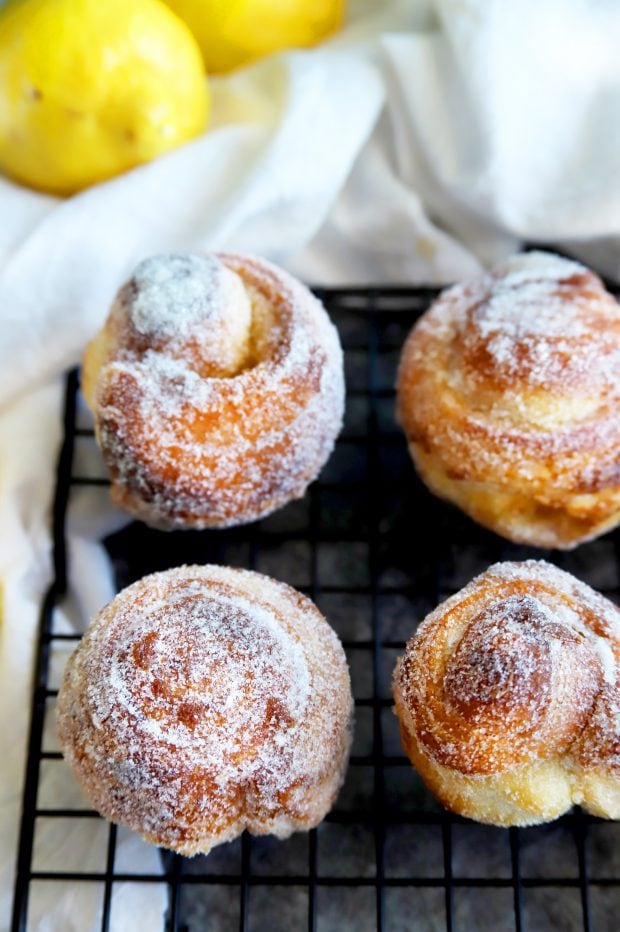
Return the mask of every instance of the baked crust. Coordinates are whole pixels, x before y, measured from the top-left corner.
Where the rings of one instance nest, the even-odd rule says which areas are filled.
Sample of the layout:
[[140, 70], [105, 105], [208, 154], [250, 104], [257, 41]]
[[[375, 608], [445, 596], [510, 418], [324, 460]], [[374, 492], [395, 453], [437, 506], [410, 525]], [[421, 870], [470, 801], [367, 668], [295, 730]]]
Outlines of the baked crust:
[[398, 417], [407, 435], [410, 452], [420, 476], [434, 493], [460, 507], [476, 521], [513, 541], [541, 547], [567, 549], [603, 533], [620, 523], [620, 307], [594, 274], [578, 264], [543, 252], [519, 255], [478, 280], [447, 289], [415, 326], [403, 349], [398, 378]]
[[86, 399], [95, 417], [96, 437], [112, 477], [112, 500], [135, 517], [162, 529], [224, 527], [255, 521], [303, 494], [328, 459], [341, 427], [344, 407], [343, 357], [337, 334], [320, 302], [301, 283], [264, 260], [231, 254], [154, 257], [141, 265], [118, 295], [103, 330], [88, 347], [84, 359], [82, 385]]
[[97, 616], [68, 662], [58, 699], [57, 726], [62, 751], [93, 806], [109, 820], [131, 827], [148, 841], [188, 855], [207, 852], [215, 845], [236, 837], [245, 829], [254, 834], [274, 834], [281, 838], [318, 825], [332, 805], [343, 781], [351, 740], [352, 700], [346, 659], [338, 638], [313, 603], [293, 589], [258, 573], [216, 566], [188, 566], [148, 576], [124, 590]]
[[570, 575], [541, 560], [494, 565], [430, 614], [408, 643], [394, 674], [394, 699], [404, 748], [425, 782], [447, 808], [481, 822], [502, 825], [529, 825], [554, 819], [576, 804], [604, 818], [620, 819], [620, 611], [612, 603]]

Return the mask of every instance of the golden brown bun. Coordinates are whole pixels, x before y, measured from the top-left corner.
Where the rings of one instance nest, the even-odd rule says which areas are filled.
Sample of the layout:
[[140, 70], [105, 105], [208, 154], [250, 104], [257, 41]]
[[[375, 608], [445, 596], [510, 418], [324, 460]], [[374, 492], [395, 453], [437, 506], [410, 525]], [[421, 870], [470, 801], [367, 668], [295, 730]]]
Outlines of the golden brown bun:
[[58, 732], [63, 753], [93, 806], [109, 820], [131, 827], [148, 841], [190, 856], [232, 839], [246, 829], [255, 834], [274, 834], [281, 838], [316, 826], [330, 809], [342, 783], [351, 741], [352, 700], [346, 659], [339, 640], [312, 602], [291, 588], [254, 572], [215, 566], [190, 566], [151, 575], [125, 589], [97, 616], [69, 661], [58, 697]]
[[601, 817], [620, 819], [620, 611], [612, 603], [570, 575], [543, 561], [495, 564], [430, 614], [412, 637], [394, 673], [394, 695], [404, 749], [426, 783], [447, 808], [478, 821], [498, 825], [529, 825], [554, 819], [576, 804]]
[[620, 307], [595, 275], [577, 263], [544, 253], [520, 254], [480, 279], [446, 290], [415, 326], [404, 347], [398, 378], [398, 413], [418, 472], [432, 491], [462, 509], [479, 523], [516, 542], [551, 548], [568, 548], [610, 530], [620, 522]]
[[321, 304], [300, 282], [263, 260], [230, 254], [158, 256], [144, 261], [118, 295], [103, 329], [85, 351], [82, 385], [86, 399], [94, 414], [97, 439], [112, 476], [112, 496], [115, 502], [135, 517], [163, 529], [225, 527], [252, 521], [303, 495], [328, 458], [341, 427], [344, 403], [343, 357], [336, 331]]

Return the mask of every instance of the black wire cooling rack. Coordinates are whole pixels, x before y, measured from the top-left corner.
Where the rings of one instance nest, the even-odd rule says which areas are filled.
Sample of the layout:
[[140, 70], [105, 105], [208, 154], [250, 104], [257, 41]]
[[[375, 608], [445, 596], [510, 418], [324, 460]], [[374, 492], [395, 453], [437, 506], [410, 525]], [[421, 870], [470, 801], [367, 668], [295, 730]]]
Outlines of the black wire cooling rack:
[[426, 791], [403, 754], [391, 710], [390, 679], [395, 661], [416, 625], [430, 609], [496, 560], [545, 556], [620, 602], [620, 535], [610, 535], [568, 554], [548, 554], [504, 542], [430, 495], [417, 480], [393, 415], [395, 367], [407, 331], [435, 294], [431, 289], [349, 289], [320, 292], [341, 334], [346, 360], [348, 392], [346, 426], [329, 463], [305, 499], [254, 525], [229, 531], [161, 533], [134, 522], [105, 540], [119, 588], [149, 572], [188, 562], [218, 562], [255, 568], [295, 585], [317, 602], [343, 640], [351, 668], [356, 705], [356, 735], [348, 776], [335, 808], [318, 829], [283, 842], [247, 836], [190, 861], [162, 851], [160, 872], [145, 874], [118, 864], [117, 841], [121, 830], [102, 823], [102, 870], [67, 870], [61, 862], [41, 867], [32, 860], [39, 821], [99, 818], [93, 811], [47, 807], [37, 799], [42, 767], [65, 767], [60, 754], [46, 745], [55, 696], [49, 680], [55, 646], [79, 636], [54, 633], [54, 608], [68, 597], [66, 518], [68, 504], [78, 486], [105, 485], [104, 478], [76, 473], [76, 444], [94, 444], [91, 429], [77, 426], [78, 373], [68, 376], [64, 434], [53, 515], [54, 579], [42, 607], [14, 905], [14, 929], [26, 930], [35, 885], [97, 884], [96, 928], [143, 930], [139, 915], [118, 926], [113, 908], [120, 885], [164, 884], [168, 894], [161, 926], [169, 932], [240, 930], [428, 930], [616, 929], [620, 905], [620, 825], [594, 819], [578, 810], [548, 827], [503, 830], [480, 826], [444, 812]]

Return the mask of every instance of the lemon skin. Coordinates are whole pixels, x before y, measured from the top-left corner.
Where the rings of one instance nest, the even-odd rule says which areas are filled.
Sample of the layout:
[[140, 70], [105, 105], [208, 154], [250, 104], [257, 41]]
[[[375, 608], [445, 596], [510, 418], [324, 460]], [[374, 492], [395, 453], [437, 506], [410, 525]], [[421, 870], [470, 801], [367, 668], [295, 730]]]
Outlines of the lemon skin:
[[0, 169], [19, 182], [50, 193], [66, 195], [142, 164], [199, 134], [205, 128], [209, 101], [200, 51], [187, 26], [160, 0], [14, 0], [0, 10]]
[[288, 48], [313, 46], [340, 27], [344, 14], [346, 0], [166, 0], [171, 8], [187, 23], [200, 44], [208, 73], [223, 73], [275, 51]]

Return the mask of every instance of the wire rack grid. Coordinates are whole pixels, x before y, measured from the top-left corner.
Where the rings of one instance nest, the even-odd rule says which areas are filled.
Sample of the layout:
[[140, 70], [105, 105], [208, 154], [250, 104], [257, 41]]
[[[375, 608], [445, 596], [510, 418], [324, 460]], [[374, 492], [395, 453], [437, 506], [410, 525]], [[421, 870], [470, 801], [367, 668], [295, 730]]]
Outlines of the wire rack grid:
[[54, 579], [42, 605], [13, 914], [14, 930], [29, 929], [29, 904], [38, 885], [97, 884], [100, 898], [95, 922], [104, 932], [115, 929], [115, 893], [121, 884], [159, 884], [167, 889], [166, 931], [285, 929], [333, 930], [520, 929], [612, 929], [620, 906], [620, 827], [576, 811], [549, 827], [504, 830], [480, 826], [447, 813], [430, 796], [404, 756], [391, 710], [390, 681], [394, 663], [417, 624], [430, 609], [496, 560], [545, 556], [620, 602], [620, 535], [610, 535], [568, 554], [544, 553], [504, 542], [432, 496], [416, 478], [393, 413], [395, 368], [407, 331], [437, 292], [431, 289], [321, 290], [344, 345], [348, 388], [345, 427], [332, 458], [305, 498], [257, 524], [229, 531], [161, 533], [134, 522], [105, 540], [119, 589], [147, 573], [188, 562], [218, 562], [258, 569], [297, 587], [316, 601], [343, 640], [351, 670], [356, 706], [356, 734], [347, 780], [335, 807], [318, 829], [283, 842], [247, 836], [190, 861], [161, 851], [161, 871], [147, 874], [118, 865], [118, 828], [106, 827], [101, 870], [64, 869], [57, 864], [42, 867], [32, 860], [40, 820], [98, 819], [92, 810], [52, 808], [38, 799], [42, 767], [65, 767], [59, 752], [46, 745], [56, 692], [49, 679], [54, 647], [79, 636], [55, 633], [54, 610], [67, 595], [66, 511], [76, 487], [106, 485], [105, 478], [75, 473], [75, 445], [94, 444], [92, 428], [79, 426], [78, 374], [68, 375], [64, 434], [53, 515]]

